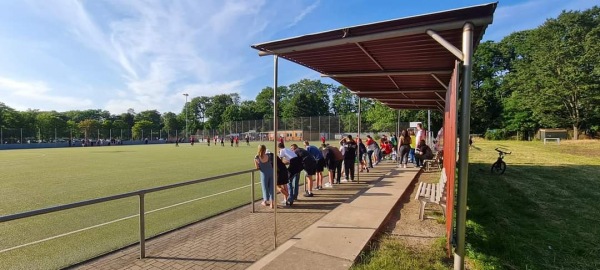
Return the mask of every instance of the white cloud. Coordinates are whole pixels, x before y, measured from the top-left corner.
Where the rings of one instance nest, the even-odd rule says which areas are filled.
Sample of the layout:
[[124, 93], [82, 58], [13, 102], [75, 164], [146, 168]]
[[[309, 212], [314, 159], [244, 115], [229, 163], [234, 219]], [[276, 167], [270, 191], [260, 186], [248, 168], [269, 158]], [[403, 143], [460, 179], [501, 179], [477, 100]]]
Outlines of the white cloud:
[[[65, 108], [65, 110], [79, 108], [85, 108], [90, 106], [94, 103], [89, 99], [80, 99], [72, 97], [56, 95], [53, 90], [45, 82], [35, 81], [20, 81], [4, 77], [0, 77], [0, 95], [7, 105], [19, 110], [25, 110], [29, 108], [44, 110], [49, 110], [57, 106]], [[29, 104], [37, 104], [35, 107], [22, 104], [24, 100]]]
[[287, 28], [293, 27], [294, 26], [304, 19], [305, 16], [311, 13], [314, 9], [318, 7], [320, 3], [320, 0], [319, 0], [309, 6], [308, 7], [301, 11], [301, 13], [296, 16], [291, 23], [287, 25]]
[[[69, 93], [76, 97], [85, 95], [98, 97], [90, 107], [106, 109], [113, 113], [121, 113], [132, 107], [137, 111], [154, 108], [160, 111], [179, 111], [182, 106], [181, 92], [189, 92], [190, 97], [236, 92], [244, 96], [252, 96], [261, 89], [249, 89], [249, 84], [264, 76], [264, 63], [248, 45], [264, 38], [271, 39], [273, 34], [297, 24], [318, 7], [321, 2], [296, 1], [268, 3], [264, 0], [235, 0], [213, 1], [179, 0], [167, 1], [78, 1], [72, 0], [38, 1], [31, 0], [27, 2], [48, 25], [70, 46], [80, 51], [77, 56], [84, 55], [79, 64], [88, 64], [85, 68], [89, 73], [92, 65], [104, 65], [95, 69], [103, 73], [81, 76], [78, 72], [82, 69], [75, 66], [69, 66], [70, 74], [64, 74], [69, 80], [55, 81], [51, 78], [42, 79], [59, 87], [62, 92], [68, 89], [86, 89], [85, 94], [81, 91]], [[98, 58], [94, 63], [86, 62], [88, 54]], [[88, 80], [104, 80], [101, 86]], [[60, 60], [62, 56], [54, 54], [51, 58]], [[59, 105], [54, 105], [53, 109], [64, 110]], [[58, 42], [55, 48], [62, 48]]]

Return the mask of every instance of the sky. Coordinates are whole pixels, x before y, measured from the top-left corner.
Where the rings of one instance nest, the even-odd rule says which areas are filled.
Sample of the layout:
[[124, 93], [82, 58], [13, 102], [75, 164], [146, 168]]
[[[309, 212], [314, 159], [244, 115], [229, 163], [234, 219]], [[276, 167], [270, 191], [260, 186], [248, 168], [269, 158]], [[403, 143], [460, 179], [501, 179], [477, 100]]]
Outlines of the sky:
[[[273, 84], [273, 57], [261, 57], [249, 45], [352, 26], [489, 3], [481, 0], [397, 0], [393, 1], [323, 0], [151, 0], [147, 1], [129, 0], [0, 0], [0, 102], [19, 111], [30, 109], [65, 111], [72, 110], [103, 109], [117, 115], [132, 108], [137, 112], [156, 109], [160, 112], [181, 112], [186, 100], [184, 93], [190, 94], [188, 98], [238, 92], [243, 100], [253, 100], [262, 89]], [[549, 18], [555, 18], [564, 10], [583, 10], [599, 4], [598, 0], [505, 0], [499, 2], [492, 25], [487, 28], [483, 40], [499, 41], [512, 32], [535, 28]], [[282, 60], [279, 65], [279, 85], [288, 85], [303, 79], [320, 79], [327, 84], [334, 82], [307, 68]]]

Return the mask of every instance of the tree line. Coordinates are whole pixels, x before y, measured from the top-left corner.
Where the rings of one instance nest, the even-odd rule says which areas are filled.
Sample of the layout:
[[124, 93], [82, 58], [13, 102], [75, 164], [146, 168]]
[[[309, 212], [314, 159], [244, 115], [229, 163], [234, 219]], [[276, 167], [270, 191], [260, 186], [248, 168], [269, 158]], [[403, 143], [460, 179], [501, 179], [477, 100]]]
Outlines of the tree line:
[[[489, 41], [480, 44], [474, 56], [471, 124], [473, 133], [488, 133], [489, 137], [505, 137], [509, 134], [518, 134], [522, 136], [533, 133], [540, 128], [565, 128], [573, 131], [573, 138], [576, 139], [580, 133], [595, 136], [600, 130], [600, 8], [596, 6], [584, 11], [564, 11], [556, 18], [549, 19], [543, 24], [535, 29], [513, 33], [498, 42]], [[490, 135], [489, 129], [498, 131]]]
[[[18, 111], [0, 102], [0, 129], [21, 128], [35, 131], [40, 140], [55, 138], [57, 129], [62, 132], [58, 137], [69, 137], [75, 131], [76, 136], [88, 137], [89, 133], [98, 130], [130, 130], [133, 137], [140, 137], [144, 130], [184, 131], [186, 127], [186, 118], [189, 133], [193, 134], [200, 130], [226, 130], [230, 122], [273, 118], [273, 87], [264, 87], [253, 100], [241, 100], [238, 93], [193, 97], [178, 113], [149, 110], [136, 113], [134, 109], [129, 109], [126, 113], [112, 114], [108, 111], [99, 109], [75, 110], [63, 112], [34, 110]], [[357, 122], [357, 98], [346, 87], [323, 83], [319, 80], [304, 79], [296, 83], [278, 87], [278, 115], [285, 120], [301, 117], [324, 116], [342, 116], [342, 126], [355, 128]], [[426, 120], [427, 111], [403, 111], [399, 113], [378, 102], [364, 98], [361, 102], [363, 110], [362, 126], [364, 130], [381, 131], [395, 130], [398, 114], [408, 122], [415, 119]], [[437, 124], [441, 124], [441, 115], [432, 117]]]
[[[575, 140], [580, 132], [592, 136], [600, 131], [600, 8], [596, 7], [583, 11], [563, 11], [557, 18], [549, 19], [538, 28], [513, 33], [498, 42], [488, 41], [480, 44], [474, 56], [472, 88], [471, 133], [485, 134], [490, 138], [504, 138], [518, 134], [522, 138], [533, 134], [538, 128], [567, 128], [573, 131]], [[200, 130], [223, 130], [229, 122], [260, 119], [273, 119], [273, 87], [264, 87], [253, 100], [241, 100], [238, 93], [193, 97], [178, 113], [149, 110], [136, 113], [133, 108], [122, 114], [112, 114], [105, 110], [95, 109], [60, 112], [35, 110], [17, 111], [0, 102], [0, 128], [24, 128], [38, 131], [41, 137], [52, 138], [56, 129], [73, 130], [83, 133], [98, 129], [118, 129], [131, 130], [134, 135], [143, 130], [184, 130], [187, 124], [190, 133]], [[278, 87], [279, 106], [278, 115], [285, 119], [316, 116], [343, 116], [345, 126], [355, 125], [357, 121], [357, 98], [347, 88], [315, 80], [303, 79], [296, 83]], [[425, 121], [427, 117], [427, 110], [394, 110], [378, 102], [363, 98], [361, 105], [363, 109], [362, 130], [377, 131], [395, 130], [396, 122]], [[439, 128], [442, 122], [441, 111], [432, 111], [432, 126]]]

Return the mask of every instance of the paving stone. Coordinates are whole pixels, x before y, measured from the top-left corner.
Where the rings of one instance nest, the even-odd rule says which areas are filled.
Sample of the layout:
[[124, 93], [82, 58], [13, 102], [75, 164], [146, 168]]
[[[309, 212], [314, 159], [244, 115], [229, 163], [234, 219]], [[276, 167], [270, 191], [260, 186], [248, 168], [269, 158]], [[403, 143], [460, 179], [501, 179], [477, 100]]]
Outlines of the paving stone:
[[[245, 206], [146, 241], [146, 259], [139, 260], [139, 246], [133, 246], [120, 251], [105, 255], [73, 268], [76, 269], [245, 269], [273, 250], [273, 233], [274, 219], [272, 209], [263, 207], [258, 201], [255, 205], [256, 213], [250, 213], [249, 207]], [[314, 191], [315, 196], [310, 198], [301, 197], [291, 208], [277, 208], [277, 243], [281, 245], [313, 224], [336, 207], [353, 198], [358, 193], [367, 189], [374, 182], [390, 171], [389, 166], [372, 170], [369, 174], [360, 174], [361, 183], [344, 183], [334, 186], [334, 188]]]

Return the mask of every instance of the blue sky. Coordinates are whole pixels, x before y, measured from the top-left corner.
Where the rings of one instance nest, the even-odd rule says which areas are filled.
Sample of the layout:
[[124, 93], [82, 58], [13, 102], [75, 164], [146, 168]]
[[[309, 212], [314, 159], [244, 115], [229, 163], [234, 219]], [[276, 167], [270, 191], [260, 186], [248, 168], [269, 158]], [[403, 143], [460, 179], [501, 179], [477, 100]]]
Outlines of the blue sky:
[[[253, 99], [260, 90], [272, 84], [273, 57], [258, 57], [256, 50], [249, 48], [252, 44], [356, 25], [488, 3], [481, 0], [420, 0], [373, 1], [293, 0], [284, 1], [248, 0], [153, 0], [149, 1], [119, 0], [86, 1], [64, 0], [1, 0], [0, 5], [0, 102], [18, 110], [34, 109], [59, 111], [93, 109], [104, 109], [117, 114], [133, 108], [137, 111], [156, 109], [161, 112], [180, 112], [185, 100], [183, 93], [189, 93], [190, 97], [238, 92], [244, 100]], [[483, 40], [499, 40], [513, 32], [537, 27], [547, 19], [555, 17], [563, 10], [583, 10], [599, 4], [597, 0], [506, 0], [500, 2], [492, 24], [487, 30]], [[317, 72], [280, 60], [280, 85], [288, 85], [303, 78], [321, 79]], [[326, 83], [334, 82], [323, 78]]]

